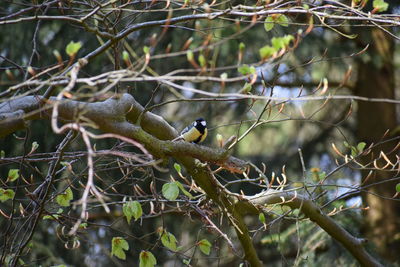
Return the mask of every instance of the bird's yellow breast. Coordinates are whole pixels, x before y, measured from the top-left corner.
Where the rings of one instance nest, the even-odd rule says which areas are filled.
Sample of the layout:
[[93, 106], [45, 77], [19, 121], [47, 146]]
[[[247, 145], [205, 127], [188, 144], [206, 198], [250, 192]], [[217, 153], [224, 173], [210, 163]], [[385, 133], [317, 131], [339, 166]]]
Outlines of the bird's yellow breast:
[[185, 141], [190, 142], [198, 143], [203, 142], [206, 137], [208, 132], [206, 128], [203, 135], [199, 130], [194, 127], [193, 127], [188, 131], [186, 132], [182, 135]]
[[200, 138], [199, 143], [203, 142], [207, 136], [208, 132], [207, 128], [205, 128], [204, 133], [201, 137], [201, 140]]

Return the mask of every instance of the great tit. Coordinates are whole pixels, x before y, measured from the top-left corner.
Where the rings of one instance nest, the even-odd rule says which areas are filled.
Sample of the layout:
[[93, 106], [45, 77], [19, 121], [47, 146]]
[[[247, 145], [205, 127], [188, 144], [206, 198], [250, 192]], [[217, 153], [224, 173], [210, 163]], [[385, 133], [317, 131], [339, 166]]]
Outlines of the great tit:
[[180, 138], [183, 138], [185, 141], [193, 143], [200, 143], [204, 141], [206, 137], [208, 132], [206, 122], [203, 118], [198, 118], [191, 124], [183, 130], [180, 134]]

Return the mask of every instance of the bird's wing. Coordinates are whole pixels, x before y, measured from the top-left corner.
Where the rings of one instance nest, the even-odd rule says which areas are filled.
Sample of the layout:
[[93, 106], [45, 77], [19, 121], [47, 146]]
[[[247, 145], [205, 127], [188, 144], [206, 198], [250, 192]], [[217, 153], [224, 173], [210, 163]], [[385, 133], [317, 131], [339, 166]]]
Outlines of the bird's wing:
[[191, 124], [183, 129], [180, 134], [181, 135], [182, 135], [187, 132], [193, 127], [194, 127], [194, 123]]

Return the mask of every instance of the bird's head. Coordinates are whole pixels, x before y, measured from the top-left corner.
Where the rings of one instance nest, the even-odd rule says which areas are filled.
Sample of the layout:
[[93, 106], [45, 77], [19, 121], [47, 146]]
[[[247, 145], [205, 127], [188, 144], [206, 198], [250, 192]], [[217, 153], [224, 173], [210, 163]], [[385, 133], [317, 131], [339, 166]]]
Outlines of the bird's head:
[[203, 118], [199, 118], [195, 120], [195, 125], [193, 126], [201, 128], [206, 128], [207, 125], [205, 120]]

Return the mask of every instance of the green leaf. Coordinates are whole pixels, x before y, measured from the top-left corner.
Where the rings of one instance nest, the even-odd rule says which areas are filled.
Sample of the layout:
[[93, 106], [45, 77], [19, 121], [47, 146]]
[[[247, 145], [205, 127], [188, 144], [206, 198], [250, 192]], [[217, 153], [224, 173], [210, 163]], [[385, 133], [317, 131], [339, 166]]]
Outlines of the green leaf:
[[275, 25], [275, 23], [274, 19], [270, 16], [269, 16], [265, 19], [264, 23], [264, 27], [265, 31], [269, 32], [269, 31], [273, 29]]
[[5, 152], [6, 151], [2, 150], [0, 152], [0, 157], [2, 160], [5, 156]]
[[325, 180], [327, 175], [326, 176], [326, 172], [323, 171], [319, 173], [318, 176], [318, 177], [320, 181]]
[[390, 5], [383, 0], [374, 0], [373, 3], [373, 8], [377, 10], [378, 12], [382, 12], [387, 11], [387, 10], [389, 6]]
[[311, 170], [312, 178], [314, 182], [318, 182], [322, 180], [326, 179], [326, 172], [320, 170], [320, 168], [311, 168]]
[[284, 27], [288, 27], [289, 25], [289, 21], [287, 17], [285, 15], [281, 14], [276, 18], [275, 22]]
[[396, 192], [399, 192], [400, 194], [400, 184], [399, 182], [396, 186]]
[[30, 152], [27, 154], [31, 154], [36, 151], [39, 146], [39, 145], [35, 140], [32, 144]]
[[207, 62], [206, 63], [206, 59], [205, 56], [202, 54], [200, 54], [198, 58], [198, 60], [200, 64], [201, 67], [205, 67]]
[[283, 40], [284, 45], [287, 46], [289, 45], [291, 41], [295, 39], [293, 35], [286, 35], [280, 38], [284, 39]]
[[285, 48], [289, 45], [291, 40], [292, 40], [295, 38], [291, 35], [286, 35], [283, 37], [276, 37], [272, 38], [271, 42], [273, 46], [276, 50], [284, 49]]
[[60, 164], [61, 166], [66, 167], [70, 165], [70, 163], [66, 161], [61, 161]]
[[193, 195], [184, 188], [184, 186], [179, 182], [177, 181], [175, 182], [184, 195], [185, 195], [191, 199], [193, 198]]
[[141, 205], [138, 201], [130, 201], [123, 204], [123, 214], [126, 216], [128, 224], [130, 224], [131, 218], [134, 217], [135, 219], [135, 221], [141, 217], [143, 213], [143, 211]]
[[247, 81], [242, 88], [242, 89], [238, 92], [242, 94], [246, 94], [248, 93], [252, 90], [252, 86], [251, 83], [247, 83]]
[[239, 67], [238, 70], [241, 74], [246, 75], [249, 73], [249, 69], [250, 69], [248, 65], [243, 65]]
[[8, 201], [6, 200], [12, 199], [14, 198], [15, 192], [11, 189], [6, 189], [0, 188], [0, 201], [3, 202]]
[[180, 173], [181, 173], [181, 167], [178, 163], [174, 163], [174, 167], [177, 172]]
[[171, 201], [175, 200], [178, 197], [179, 193], [179, 188], [177, 184], [178, 183], [172, 182], [171, 183], [167, 183], [163, 185], [162, 190], [163, 196], [167, 199]]
[[198, 245], [201, 251], [202, 252], [206, 255], [209, 255], [210, 253], [210, 249], [212, 245], [211, 244], [207, 239], [203, 239], [199, 241], [197, 245]]
[[222, 147], [223, 141], [223, 136], [222, 135], [218, 133], [216, 136], [217, 143], [221, 145]]
[[126, 255], [124, 251], [129, 249], [129, 245], [127, 241], [124, 238], [120, 237], [114, 237], [112, 240], [112, 247], [111, 256], [113, 256], [113, 255], [120, 259], [124, 260], [126, 259]]
[[60, 52], [57, 50], [53, 50], [53, 54], [56, 58], [58, 60], [62, 60], [62, 58]]
[[269, 58], [274, 55], [277, 51], [274, 47], [267, 45], [259, 49], [259, 52], [261, 59], [265, 59]]
[[260, 213], [259, 216], [259, 221], [263, 223], [264, 225], [266, 223], [266, 219], [264, 213]]
[[358, 151], [356, 147], [352, 146], [351, 147], [351, 155], [354, 157], [358, 155]]
[[129, 54], [125, 49], [122, 54], [122, 57], [124, 61], [128, 61], [130, 59]]
[[283, 37], [281, 38], [284, 38], [284, 42], [287, 47], [293, 39], [294, 41], [295, 39], [296, 38], [292, 35], [286, 35]]
[[35, 151], [39, 146], [39, 145], [35, 140], [32, 144], [31, 152]]
[[12, 182], [18, 179], [19, 177], [19, 169], [10, 169], [8, 173], [7, 182], [9, 181]]
[[228, 74], [225, 72], [221, 74], [220, 77], [222, 80], [226, 80], [228, 78]]
[[360, 142], [359, 144], [358, 142], [357, 149], [359, 153], [363, 152], [366, 145], [366, 143], [364, 142]]
[[176, 252], [177, 250], [177, 241], [174, 235], [173, 234], [168, 232], [164, 230], [161, 236], [161, 241], [164, 246], [172, 251]]
[[279, 14], [275, 16], [269, 16], [265, 19], [264, 23], [264, 27], [265, 31], [269, 32], [270, 31], [274, 28], [275, 24], [276, 23], [284, 27], [288, 27], [289, 26], [289, 22], [288, 17], [282, 14]]
[[70, 202], [73, 198], [73, 193], [70, 187], [68, 187], [64, 192], [58, 195], [57, 194], [56, 200], [59, 205], [62, 206], [66, 207], [70, 206]]
[[150, 48], [148, 46], [144, 46], [143, 48], [143, 52], [146, 54], [149, 54], [150, 52]]
[[238, 69], [239, 72], [243, 75], [255, 74], [256, 72], [256, 70], [254, 66], [249, 66], [245, 64], [245, 65], [240, 66]]
[[256, 69], [253, 65], [252, 67], [251, 65], [249, 74], [255, 74], [256, 73]]
[[194, 55], [193, 51], [189, 50], [188, 50], [186, 54], [188, 61], [193, 61], [194, 57]]
[[43, 216], [43, 220], [47, 220], [47, 219], [51, 220], [58, 219], [60, 217], [59, 213], [60, 215], [63, 211], [63, 209], [59, 208], [57, 212], [57, 214], [47, 215]]
[[152, 253], [148, 251], [141, 251], [141, 252], [139, 256], [139, 267], [154, 267], [157, 263], [156, 259]]
[[52, 215], [47, 215], [43, 216], [43, 220], [52, 220], [57, 219], [61, 216], [60, 215], [54, 214]]
[[279, 49], [284, 48], [283, 40], [281, 38], [273, 37], [271, 41], [272, 46], [277, 50], [281, 50]]
[[239, 51], [243, 52], [246, 46], [245, 45], [242, 41], [239, 45]]
[[82, 46], [82, 43], [80, 42], [76, 42], [76, 43], [72, 41], [67, 45], [66, 49], [66, 53], [71, 57], [75, 56]]
[[183, 264], [188, 265], [186, 266], [190, 265], [191, 260], [189, 259], [184, 259], [182, 260]]

